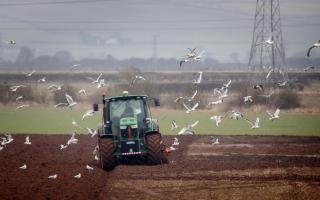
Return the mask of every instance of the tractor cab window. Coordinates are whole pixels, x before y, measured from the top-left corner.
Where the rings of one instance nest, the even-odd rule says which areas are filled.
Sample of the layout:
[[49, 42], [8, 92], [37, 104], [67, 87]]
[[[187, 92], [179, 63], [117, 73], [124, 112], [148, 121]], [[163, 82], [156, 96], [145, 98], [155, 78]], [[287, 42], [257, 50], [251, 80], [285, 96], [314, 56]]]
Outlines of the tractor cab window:
[[114, 118], [115, 119], [118, 120], [125, 117], [133, 117], [137, 118], [138, 121], [149, 117], [149, 113], [147, 109], [146, 111], [145, 105], [143, 100], [137, 99], [131, 99], [129, 100], [121, 100], [111, 101], [110, 104], [110, 118], [112, 122]]

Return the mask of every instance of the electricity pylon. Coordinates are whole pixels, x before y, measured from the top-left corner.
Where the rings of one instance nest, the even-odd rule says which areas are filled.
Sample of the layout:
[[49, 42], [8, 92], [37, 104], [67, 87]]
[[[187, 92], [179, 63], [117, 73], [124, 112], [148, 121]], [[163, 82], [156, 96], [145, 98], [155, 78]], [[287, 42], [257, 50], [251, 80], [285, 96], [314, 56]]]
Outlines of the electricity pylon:
[[[265, 83], [274, 84], [283, 81], [287, 81], [287, 66], [283, 41], [281, 24], [280, 9], [280, 5], [279, 0], [257, 0], [256, 5], [255, 18], [253, 32], [252, 43], [249, 61], [248, 66], [251, 72], [249, 74], [249, 81], [251, 84], [254, 83], [267, 84]], [[267, 79], [267, 75], [270, 70], [274, 70], [272, 71]]]

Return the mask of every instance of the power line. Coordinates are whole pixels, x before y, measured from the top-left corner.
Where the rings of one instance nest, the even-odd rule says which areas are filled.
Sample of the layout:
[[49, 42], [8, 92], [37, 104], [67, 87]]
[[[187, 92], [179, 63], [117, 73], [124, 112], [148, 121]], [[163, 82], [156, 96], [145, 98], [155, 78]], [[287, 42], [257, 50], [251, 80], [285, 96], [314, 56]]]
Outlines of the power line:
[[71, 4], [86, 3], [90, 3], [101, 2], [114, 1], [112, 0], [71, 0], [69, 1], [59, 1], [41, 2], [28, 2], [10, 3], [0, 3], [0, 9], [1, 7], [16, 6], [26, 6], [43, 5], [50, 5], [67, 4]]

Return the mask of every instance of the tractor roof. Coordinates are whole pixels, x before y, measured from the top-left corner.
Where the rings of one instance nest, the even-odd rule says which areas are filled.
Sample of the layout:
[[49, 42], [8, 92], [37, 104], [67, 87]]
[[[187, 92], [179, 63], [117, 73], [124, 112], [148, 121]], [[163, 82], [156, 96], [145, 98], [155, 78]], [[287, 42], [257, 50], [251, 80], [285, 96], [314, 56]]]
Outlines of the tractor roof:
[[147, 100], [148, 98], [148, 96], [146, 95], [130, 95], [126, 96], [117, 96], [109, 97], [105, 97], [104, 100], [108, 101], [119, 100], [123, 100], [138, 99], [143, 99]]

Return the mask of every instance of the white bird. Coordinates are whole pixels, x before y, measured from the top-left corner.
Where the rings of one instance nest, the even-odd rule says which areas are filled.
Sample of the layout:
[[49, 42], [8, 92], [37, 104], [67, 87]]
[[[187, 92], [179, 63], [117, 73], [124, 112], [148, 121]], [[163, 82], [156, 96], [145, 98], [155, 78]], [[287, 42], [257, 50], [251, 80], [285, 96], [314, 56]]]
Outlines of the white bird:
[[132, 86], [134, 85], [136, 81], [141, 80], [146, 80], [143, 76], [137, 75], [131, 80], [130, 87], [134, 87]]
[[215, 137], [211, 136], [212, 140], [210, 141], [212, 141], [212, 145], [215, 145], [220, 143], [218, 138], [213, 138]]
[[176, 137], [174, 137], [174, 141], [172, 145], [173, 146], [178, 146], [179, 144], [178, 138]]
[[75, 138], [75, 134], [77, 133], [74, 132], [71, 137], [67, 142], [67, 145], [73, 144], [77, 144], [79, 140]]
[[265, 45], [269, 46], [274, 44], [273, 35], [272, 31], [269, 35], [268, 39], [267, 40], [262, 42], [259, 44], [258, 45], [262, 44]]
[[28, 135], [25, 140], [24, 144], [29, 145], [33, 144], [32, 143], [31, 144], [30, 139]]
[[49, 86], [48, 89], [52, 91], [57, 91], [62, 90], [63, 84], [58, 86], [59, 85], [53, 84]]
[[310, 57], [310, 53], [313, 48], [319, 48], [320, 46], [320, 39], [319, 41], [315, 43], [308, 49], [307, 56]]
[[170, 147], [169, 148], [169, 152], [172, 151], [178, 150], [179, 149], [172, 146]]
[[65, 94], [65, 96], [69, 105], [67, 106], [70, 108], [75, 107], [73, 106], [77, 105], [77, 101], [76, 103], [71, 96], [67, 94]]
[[217, 105], [223, 103], [223, 99], [220, 99], [220, 100], [209, 102], [208, 105]]
[[43, 77], [37, 81], [40, 83], [42, 83], [46, 82], [46, 77]]
[[276, 110], [274, 113], [272, 113], [269, 111], [268, 110], [266, 111], [269, 116], [270, 116], [269, 119], [269, 120], [274, 121], [272, 120], [280, 118], [279, 113], [280, 115], [280, 109], [279, 108], [277, 109]]
[[247, 102], [252, 103], [253, 101], [252, 96], [247, 96], [243, 97], [244, 104], [245, 103], [249, 103]]
[[69, 146], [67, 145], [60, 144], [60, 150], [61, 150], [65, 149]]
[[174, 119], [171, 123], [171, 130], [177, 129], [178, 127], [177, 123], [176, 123]]
[[99, 81], [102, 75], [102, 73], [100, 73], [97, 79], [95, 79], [91, 77], [85, 77], [93, 82], [90, 83], [99, 83]]
[[25, 75], [25, 77], [31, 77], [36, 71], [37, 70], [33, 70], [33, 71], [28, 73], [24, 73]]
[[195, 105], [191, 108], [184, 103], [183, 102], [183, 106], [187, 109], [186, 112], [188, 114], [195, 111], [198, 106], [199, 106], [199, 102], [195, 103], [197, 104], [193, 104]]
[[80, 65], [78, 64], [73, 64], [71, 68], [69, 69], [72, 71], [74, 71], [78, 69]]
[[91, 129], [92, 128], [87, 128], [88, 132], [91, 136], [92, 139], [97, 133], [97, 130]]
[[183, 97], [179, 97], [174, 100], [175, 103], [179, 102], [183, 99], [185, 98]]
[[76, 179], [80, 179], [81, 177], [81, 173], [78, 174], [73, 177]]
[[18, 101], [23, 99], [23, 95], [19, 96], [14, 100]]
[[105, 80], [103, 79], [101, 79], [97, 85], [97, 87], [98, 89], [104, 87], [105, 85]]
[[266, 76], [266, 79], [268, 79], [274, 71], [275, 70], [271, 68]]
[[86, 95], [86, 91], [84, 89], [80, 89], [78, 92], [79, 95], [84, 94], [82, 95]]
[[6, 139], [5, 144], [8, 144], [14, 141], [14, 139], [13, 139], [11, 134], [7, 134], [5, 135]]
[[92, 155], [98, 155], [99, 149], [99, 145], [96, 145], [92, 153], [94, 154]]
[[259, 125], [260, 119], [261, 118], [257, 117], [255, 122], [254, 123], [251, 121], [245, 118], [244, 119], [251, 125], [251, 129], [261, 128], [260, 127]]
[[274, 90], [270, 90], [272, 91], [268, 94], [257, 95], [257, 96], [262, 97], [269, 98], [274, 94]]
[[72, 123], [72, 125], [76, 127], [82, 128], [73, 118]]
[[254, 84], [253, 89], [255, 89], [259, 90], [263, 92], [264, 90], [264, 88], [262, 84], [258, 84], [260, 85], [255, 85]]
[[288, 81], [285, 81], [277, 83], [279, 87], [283, 87], [286, 86], [287, 82]]
[[97, 156], [99, 155], [95, 155], [94, 159], [96, 160], [100, 160], [101, 159]]
[[227, 82], [229, 83], [223, 84], [224, 89], [225, 88], [229, 88], [231, 84], [232, 81], [230, 80]]
[[47, 178], [49, 179], [53, 179], [53, 180], [57, 178], [59, 176], [56, 174], [52, 175], [51, 175]]
[[18, 168], [21, 169], [26, 170], [27, 169], [27, 165], [25, 164], [22, 166]]
[[11, 86], [10, 89], [12, 92], [16, 92], [19, 88], [24, 88], [27, 86], [23, 85], [18, 85], [16, 86]]
[[82, 121], [83, 120], [88, 117], [92, 117], [94, 113], [95, 112], [91, 109], [87, 111], [86, 112], [82, 117]]
[[222, 121], [222, 116], [218, 115], [219, 116], [215, 115], [209, 118], [214, 121], [215, 121], [216, 126], [218, 127], [219, 125]]
[[24, 105], [21, 105], [15, 108], [16, 111], [23, 108], [28, 107], [30, 106], [26, 104], [22, 104]]
[[185, 97], [185, 100], [186, 98], [189, 102], [193, 100], [194, 100], [195, 96], [196, 96], [198, 91], [196, 90], [192, 96], [190, 97]]
[[182, 67], [182, 65], [184, 62], [188, 62], [190, 60], [200, 60], [205, 51], [203, 51], [199, 54], [198, 54], [195, 52], [196, 48], [192, 49], [188, 48], [189, 52], [185, 55], [182, 58], [179, 63], [180, 67]]
[[185, 134], [192, 134], [192, 135], [196, 133], [191, 129], [199, 123], [199, 121], [196, 121], [196, 122], [190, 125], [187, 125], [187, 127], [183, 127], [178, 133], [178, 135]]
[[89, 170], [94, 170], [94, 168], [88, 165], [86, 165], [86, 169]]
[[229, 119], [230, 118], [237, 120], [240, 118], [243, 118], [243, 116], [241, 112], [232, 110], [233, 111], [227, 112], [232, 114], [229, 115]]
[[228, 90], [226, 87], [221, 94], [220, 94], [218, 98], [221, 99], [225, 98], [229, 96], [228, 94]]
[[59, 103], [53, 106], [56, 108], [61, 107], [66, 107], [70, 104], [66, 103]]
[[310, 66], [305, 68], [304, 67], [304, 72], [306, 72], [312, 69], [313, 70], [316, 68], [312, 66]]
[[4, 147], [2, 146], [0, 146], [0, 151], [4, 149]]
[[200, 84], [202, 79], [202, 76], [203, 72], [201, 71], [197, 73], [198, 75], [198, 77], [194, 80], [194, 84]]

